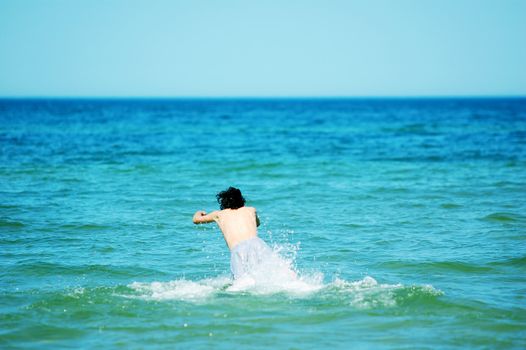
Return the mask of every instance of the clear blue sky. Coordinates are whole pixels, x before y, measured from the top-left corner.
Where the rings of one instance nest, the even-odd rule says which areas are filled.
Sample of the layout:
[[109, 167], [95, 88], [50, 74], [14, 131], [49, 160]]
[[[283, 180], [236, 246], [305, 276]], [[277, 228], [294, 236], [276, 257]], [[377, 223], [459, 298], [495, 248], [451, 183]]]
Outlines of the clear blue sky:
[[0, 96], [352, 96], [522, 95], [526, 95], [526, 0], [414, 0], [313, 1], [271, 0], [104, 1], [0, 0]]

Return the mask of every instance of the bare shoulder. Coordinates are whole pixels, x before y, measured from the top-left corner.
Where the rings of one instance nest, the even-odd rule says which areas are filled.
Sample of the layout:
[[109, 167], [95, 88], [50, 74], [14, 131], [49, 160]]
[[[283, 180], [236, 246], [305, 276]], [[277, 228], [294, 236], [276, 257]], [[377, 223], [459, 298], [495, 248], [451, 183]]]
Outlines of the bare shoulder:
[[212, 214], [216, 217], [220, 217], [226, 210], [217, 210], [212, 213], [210, 214]]
[[244, 207], [248, 210], [251, 211], [256, 212], [256, 208], [254, 207]]

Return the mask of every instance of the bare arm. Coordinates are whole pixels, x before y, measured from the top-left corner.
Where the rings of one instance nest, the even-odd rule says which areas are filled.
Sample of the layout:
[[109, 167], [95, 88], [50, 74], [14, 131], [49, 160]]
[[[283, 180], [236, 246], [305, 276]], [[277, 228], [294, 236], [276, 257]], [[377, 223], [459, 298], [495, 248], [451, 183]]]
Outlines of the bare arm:
[[204, 211], [196, 211], [196, 212], [193, 217], [193, 223], [196, 224], [209, 223], [214, 222], [217, 217], [217, 211], [214, 211], [208, 214]]

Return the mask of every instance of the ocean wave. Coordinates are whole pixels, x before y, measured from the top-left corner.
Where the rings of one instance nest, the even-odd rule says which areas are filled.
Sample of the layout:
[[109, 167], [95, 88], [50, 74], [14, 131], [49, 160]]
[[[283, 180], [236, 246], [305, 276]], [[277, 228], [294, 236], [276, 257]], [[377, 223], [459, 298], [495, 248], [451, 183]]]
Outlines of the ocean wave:
[[215, 278], [206, 279], [194, 281], [182, 279], [165, 282], [154, 282], [148, 283], [134, 282], [127, 286], [138, 293], [132, 297], [149, 300], [170, 300], [193, 301], [193, 302], [202, 301], [221, 290], [229, 283], [229, 277], [217, 277]]
[[483, 274], [491, 272], [493, 268], [485, 264], [481, 264], [459, 261], [403, 261], [397, 260], [395, 261], [387, 261], [379, 263], [378, 266], [383, 268], [394, 269], [420, 271], [434, 271], [444, 273], [479, 273]]
[[84, 265], [71, 265], [38, 261], [33, 261], [29, 258], [26, 262], [12, 266], [6, 267], [5, 270], [14, 275], [19, 275], [43, 277], [64, 276], [103, 276], [107, 278], [112, 277], [135, 277], [139, 275], [146, 276], [155, 274], [160, 275], [162, 271], [130, 265], [124, 266], [115, 266], [98, 264]]
[[8, 220], [0, 219], [0, 227], [15, 228], [22, 228], [26, 226], [24, 223], [17, 221]]
[[99, 230], [106, 230], [114, 228], [114, 227], [107, 225], [93, 224], [80, 223], [76, 224], [64, 224], [59, 227], [63, 229], [80, 230], [94, 231]]
[[317, 298], [342, 302], [356, 308], [372, 308], [382, 306], [395, 306], [397, 302], [411, 297], [415, 294], [427, 294], [438, 295], [442, 293], [429, 285], [419, 286], [405, 286], [401, 284], [390, 284], [378, 283], [372, 276], [367, 276], [360, 280], [354, 281], [348, 281], [342, 278], [335, 277], [329, 282], [325, 282], [326, 278], [321, 271], [299, 271], [294, 264], [300, 245], [286, 244], [275, 244], [272, 248], [275, 254], [265, 261], [251, 267], [249, 273], [237, 279], [233, 279], [229, 276], [225, 275], [195, 280], [183, 278], [162, 282], [158, 281], [150, 282], [134, 282], [126, 286], [131, 290], [126, 297], [157, 301], [170, 300], [198, 303], [208, 302], [225, 296], [230, 297], [237, 295], [263, 296], [282, 295], [292, 299]]
[[526, 222], [526, 217], [514, 213], [502, 212], [497, 212], [485, 216], [485, 217], [481, 218], [481, 220], [492, 222], [505, 223], [521, 222], [522, 223]]
[[270, 279], [263, 279], [268, 283], [263, 283], [259, 280], [249, 279], [233, 280], [226, 276], [220, 276], [193, 281], [185, 279], [181, 279], [165, 282], [134, 282], [128, 285], [132, 292], [121, 296], [140, 299], [150, 301], [179, 301], [195, 303], [203, 303], [212, 302], [222, 297], [245, 296], [270, 296], [279, 294], [295, 299], [317, 299], [335, 301], [359, 309], [368, 309], [382, 307], [394, 307], [424, 297], [438, 297], [444, 293], [430, 285], [415, 285], [407, 286], [400, 284], [393, 284], [379, 283], [372, 276], [367, 276], [360, 280], [353, 281], [337, 278], [328, 283], [323, 283], [323, 274], [314, 274], [277, 282]]
[[492, 262], [488, 265], [497, 266], [503, 266], [518, 267], [522, 267], [522, 268], [526, 266], [526, 256], [521, 256], [517, 257], [511, 257], [507, 259]]

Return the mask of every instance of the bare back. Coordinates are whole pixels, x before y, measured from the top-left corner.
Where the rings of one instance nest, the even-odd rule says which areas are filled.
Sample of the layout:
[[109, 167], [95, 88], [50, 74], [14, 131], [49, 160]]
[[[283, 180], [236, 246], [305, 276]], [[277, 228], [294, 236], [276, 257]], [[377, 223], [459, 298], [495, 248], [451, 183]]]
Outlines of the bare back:
[[226, 209], [214, 212], [214, 221], [216, 221], [222, 232], [225, 240], [230, 250], [242, 241], [257, 236], [257, 229], [258, 221], [255, 208], [251, 207], [243, 207], [236, 209]]
[[257, 226], [259, 226], [259, 219], [257, 215], [255, 207], [242, 207], [237, 209], [226, 209], [212, 212], [208, 214], [203, 211], [197, 211], [194, 215], [193, 220], [194, 224], [201, 224], [205, 223], [216, 222], [220, 228], [227, 244], [230, 249], [234, 248], [241, 241], [257, 236]]

